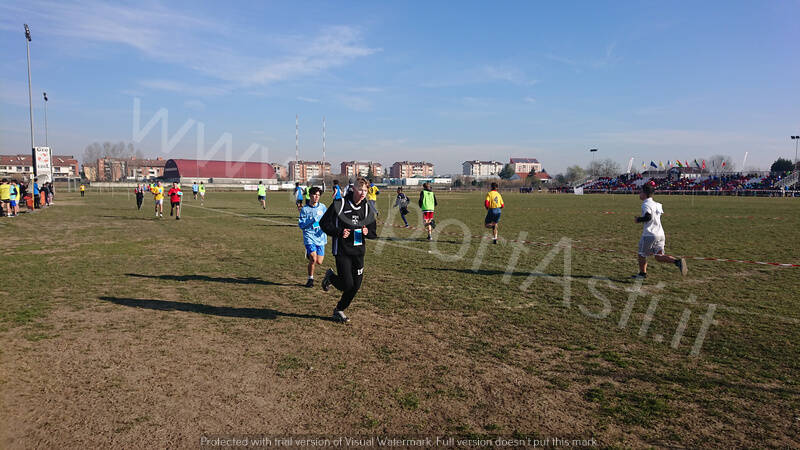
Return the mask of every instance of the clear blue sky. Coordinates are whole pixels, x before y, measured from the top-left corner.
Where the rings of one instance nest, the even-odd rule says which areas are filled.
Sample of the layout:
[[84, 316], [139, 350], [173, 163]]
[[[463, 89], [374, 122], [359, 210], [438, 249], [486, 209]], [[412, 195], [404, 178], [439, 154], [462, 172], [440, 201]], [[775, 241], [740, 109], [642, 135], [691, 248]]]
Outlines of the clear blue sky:
[[[537, 157], [551, 174], [590, 161], [589, 147], [625, 166], [629, 161], [707, 158], [715, 154], [730, 155], [739, 167], [747, 150], [748, 166], [767, 167], [777, 156], [795, 157], [790, 134], [800, 134], [800, 0], [731, 2], [263, 2], [44, 2], [0, 2], [0, 153], [24, 153], [30, 148], [24, 23], [30, 24], [36, 142], [44, 143], [42, 90], [48, 92], [48, 140], [57, 153], [79, 155], [94, 141], [133, 141], [148, 156], [197, 158], [197, 132], [201, 123], [206, 141], [199, 156], [227, 159], [224, 145], [215, 154], [210, 148], [223, 136], [231, 137], [231, 158], [285, 162], [294, 158], [296, 113], [300, 115], [300, 159], [321, 159], [323, 115], [327, 118], [327, 158], [335, 164], [349, 159], [376, 160], [388, 166], [396, 160], [427, 160], [436, 164], [438, 174], [459, 173], [463, 160]], [[135, 98], [140, 100], [142, 127], [161, 109], [168, 114], [168, 146], [162, 143], [161, 124], [138, 136], [133, 127]], [[177, 132], [191, 119], [182, 138]]]

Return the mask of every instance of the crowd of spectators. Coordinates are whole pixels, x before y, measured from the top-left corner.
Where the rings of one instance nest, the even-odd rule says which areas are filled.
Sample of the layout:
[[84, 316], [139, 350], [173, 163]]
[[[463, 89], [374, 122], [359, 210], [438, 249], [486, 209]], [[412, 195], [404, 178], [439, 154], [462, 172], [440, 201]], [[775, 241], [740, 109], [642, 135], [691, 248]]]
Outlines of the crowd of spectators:
[[[723, 175], [710, 175], [694, 179], [690, 178], [680, 178], [658, 177], [650, 178], [655, 184], [656, 191], [705, 191], [732, 192], [746, 190], [766, 190], [775, 189], [773, 185], [783, 177], [777, 174], [762, 175], [754, 174], [731, 173]], [[614, 178], [602, 177], [592, 181], [583, 186], [585, 192], [635, 192], [645, 180], [644, 176], [638, 174], [624, 174]]]

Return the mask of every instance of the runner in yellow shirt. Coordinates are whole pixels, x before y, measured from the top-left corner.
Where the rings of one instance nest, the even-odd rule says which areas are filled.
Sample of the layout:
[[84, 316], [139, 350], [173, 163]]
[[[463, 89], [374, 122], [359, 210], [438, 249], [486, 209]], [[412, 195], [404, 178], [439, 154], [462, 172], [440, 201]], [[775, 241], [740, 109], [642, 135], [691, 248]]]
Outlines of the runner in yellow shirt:
[[154, 200], [155, 206], [154, 205], [155, 213], [155, 217], [163, 217], [163, 209], [164, 189], [160, 180], [156, 185], [151, 188], [151, 192], [154, 196]]
[[497, 245], [498, 233], [498, 227], [504, 202], [499, 192], [497, 191], [498, 187], [497, 183], [492, 183], [490, 192], [487, 193], [485, 200], [485, 207], [487, 210], [487, 214], [485, 218], [485, 227], [493, 230], [493, 243]]
[[373, 184], [375, 183], [371, 183], [367, 191], [367, 200], [370, 205], [375, 212], [377, 218], [378, 214], [379, 216], [379, 212], [376, 207], [376, 203], [377, 197], [380, 193], [379, 188]]

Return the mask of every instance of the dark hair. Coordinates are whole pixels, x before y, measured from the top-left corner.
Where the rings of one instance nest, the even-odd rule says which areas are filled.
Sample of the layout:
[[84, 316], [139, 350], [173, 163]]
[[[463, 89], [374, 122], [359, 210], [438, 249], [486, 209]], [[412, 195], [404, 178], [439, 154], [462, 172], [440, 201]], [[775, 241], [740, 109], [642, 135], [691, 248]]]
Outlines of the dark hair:
[[309, 196], [312, 196], [316, 194], [316, 193], [320, 193], [323, 191], [318, 187], [314, 186], [309, 189]]
[[641, 192], [645, 194], [648, 197], [652, 197], [652, 194], [653, 196], [655, 190], [655, 186], [649, 182], [647, 182], [641, 186]]
[[339, 181], [337, 180], [333, 180], [333, 184], [336, 185], [340, 184], [339, 183]]
[[299, 187], [300, 185], [299, 181], [298, 183], [297, 181], [295, 184], [296, 187]]
[[496, 190], [498, 188], [498, 184], [496, 182], [492, 182], [491, 184], [491, 188], [492, 190]]

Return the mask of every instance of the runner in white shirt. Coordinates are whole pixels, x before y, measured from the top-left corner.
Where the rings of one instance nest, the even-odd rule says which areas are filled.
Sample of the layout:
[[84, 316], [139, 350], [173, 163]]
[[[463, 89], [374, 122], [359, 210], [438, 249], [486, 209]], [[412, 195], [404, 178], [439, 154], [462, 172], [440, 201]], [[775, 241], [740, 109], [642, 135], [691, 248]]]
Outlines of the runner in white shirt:
[[647, 256], [654, 256], [657, 261], [663, 263], [671, 263], [677, 266], [683, 276], [687, 275], [688, 270], [685, 258], [677, 258], [664, 254], [665, 244], [665, 234], [661, 222], [661, 216], [663, 212], [663, 206], [652, 199], [655, 189], [654, 183], [648, 182], [641, 186], [639, 197], [643, 202], [640, 216], [636, 218], [636, 222], [644, 224], [641, 238], [639, 242], [638, 257], [639, 273], [632, 278], [644, 280], [647, 276]]

